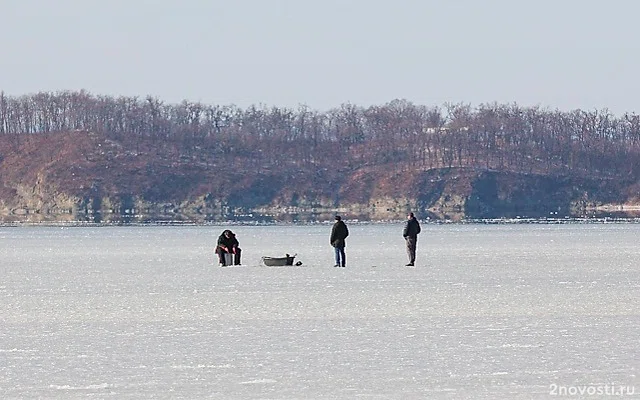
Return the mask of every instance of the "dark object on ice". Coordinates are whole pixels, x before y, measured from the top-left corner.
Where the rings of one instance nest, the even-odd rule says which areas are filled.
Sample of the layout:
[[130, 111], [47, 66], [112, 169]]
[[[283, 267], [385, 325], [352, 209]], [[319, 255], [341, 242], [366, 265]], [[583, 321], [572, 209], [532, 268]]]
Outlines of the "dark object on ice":
[[241, 265], [241, 250], [239, 247], [239, 243], [234, 233], [230, 230], [224, 230], [218, 238], [215, 253], [218, 254], [220, 266]]
[[[267, 266], [290, 266], [294, 265], [294, 259], [296, 255], [291, 256], [287, 253], [285, 257], [275, 257], [263, 256], [262, 259], [263, 263]], [[303, 263], [299, 262], [295, 265], [300, 265]]]

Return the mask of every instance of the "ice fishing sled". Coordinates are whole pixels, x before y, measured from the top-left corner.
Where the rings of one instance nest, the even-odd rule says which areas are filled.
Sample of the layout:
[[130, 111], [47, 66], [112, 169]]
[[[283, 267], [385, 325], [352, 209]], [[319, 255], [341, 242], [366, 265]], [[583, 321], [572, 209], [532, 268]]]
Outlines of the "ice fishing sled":
[[[295, 254], [293, 255], [286, 254], [284, 257], [278, 257], [262, 256], [262, 262], [267, 266], [290, 266], [294, 265], [294, 260], [296, 256]], [[302, 264], [299, 260], [295, 265], [300, 265]]]

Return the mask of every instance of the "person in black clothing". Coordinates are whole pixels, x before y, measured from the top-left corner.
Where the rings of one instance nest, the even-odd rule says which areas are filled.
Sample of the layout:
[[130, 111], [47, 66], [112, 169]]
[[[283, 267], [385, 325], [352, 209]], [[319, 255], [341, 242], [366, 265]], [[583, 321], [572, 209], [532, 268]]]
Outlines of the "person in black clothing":
[[334, 247], [335, 255], [335, 263], [334, 267], [346, 267], [346, 259], [345, 248], [346, 244], [345, 239], [348, 237], [349, 233], [348, 229], [346, 225], [342, 220], [340, 216], [335, 216], [335, 222], [332, 228], [330, 240], [330, 244]]
[[226, 263], [225, 254], [233, 254], [233, 261], [232, 261], [234, 265], [241, 265], [241, 250], [239, 247], [239, 243], [234, 233], [230, 230], [224, 230], [222, 234], [218, 238], [217, 244], [215, 252], [218, 254], [219, 260], [221, 266], [226, 266], [231, 264]]
[[417, 237], [421, 230], [420, 225], [418, 221], [415, 217], [413, 212], [410, 212], [405, 223], [403, 231], [403, 237], [405, 238], [406, 244], [407, 253], [409, 258], [409, 263], [405, 266], [414, 266], [416, 257]]

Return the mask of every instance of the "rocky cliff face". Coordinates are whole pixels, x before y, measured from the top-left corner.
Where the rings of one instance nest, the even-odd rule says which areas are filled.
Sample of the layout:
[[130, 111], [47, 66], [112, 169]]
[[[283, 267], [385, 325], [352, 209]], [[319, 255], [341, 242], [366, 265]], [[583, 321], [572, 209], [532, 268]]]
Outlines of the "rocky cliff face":
[[421, 218], [448, 219], [476, 218], [586, 216], [600, 210], [631, 215], [640, 198], [640, 184], [623, 180], [548, 176], [455, 168], [414, 171], [395, 168], [370, 167], [334, 174], [315, 171], [297, 171], [277, 174], [244, 170], [239, 167], [221, 176], [219, 166], [192, 162], [177, 154], [159, 154], [153, 150], [133, 151], [96, 135], [72, 133], [20, 138], [19, 142], [5, 138], [0, 141], [0, 222], [27, 221], [36, 222], [73, 221], [125, 223], [130, 222], [177, 221], [198, 223], [229, 220], [298, 221], [325, 220], [339, 212], [351, 219], [370, 220], [403, 220], [408, 211], [416, 212]]

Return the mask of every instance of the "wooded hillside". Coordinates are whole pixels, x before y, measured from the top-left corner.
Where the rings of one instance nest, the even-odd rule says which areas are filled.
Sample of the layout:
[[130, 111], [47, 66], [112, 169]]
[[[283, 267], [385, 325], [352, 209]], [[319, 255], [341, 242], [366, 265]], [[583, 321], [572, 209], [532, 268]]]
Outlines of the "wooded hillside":
[[94, 96], [85, 92], [60, 92], [13, 97], [0, 93], [0, 216], [4, 221], [25, 220], [151, 221], [158, 220], [214, 221], [239, 218], [318, 219], [337, 211], [350, 213], [354, 218], [373, 219], [396, 218], [411, 209], [433, 217], [455, 214], [473, 217], [544, 215], [555, 212], [575, 214], [602, 204], [639, 204], [638, 180], [640, 172], [640, 117], [634, 113], [616, 116], [604, 110], [566, 112], [507, 104], [423, 106], [400, 100], [365, 108], [349, 104], [324, 112], [305, 108], [215, 106], [189, 102], [168, 105], [156, 98]]

